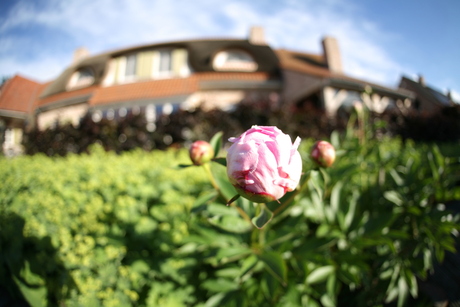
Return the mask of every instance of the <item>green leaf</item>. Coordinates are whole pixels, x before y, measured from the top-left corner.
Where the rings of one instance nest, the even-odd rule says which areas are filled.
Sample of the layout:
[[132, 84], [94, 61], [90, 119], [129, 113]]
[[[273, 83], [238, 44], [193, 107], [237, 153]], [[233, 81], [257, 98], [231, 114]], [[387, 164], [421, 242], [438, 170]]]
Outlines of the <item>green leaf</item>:
[[395, 182], [398, 186], [402, 186], [404, 185], [404, 181], [400, 175], [399, 175], [395, 169], [391, 169], [390, 172], [390, 174]]
[[30, 305], [32, 307], [36, 307], [47, 306], [47, 291], [46, 287], [28, 287], [17, 278], [13, 275], [14, 280], [21, 292], [24, 297]]
[[244, 260], [241, 266], [241, 270], [240, 277], [241, 277], [248, 273], [251, 269], [255, 267], [258, 262], [258, 258], [254, 255], [252, 254]]
[[334, 244], [335, 244], [336, 240], [335, 238], [323, 238], [313, 237], [306, 240], [305, 240], [303, 244], [297, 247], [293, 250], [293, 254], [299, 256], [299, 258], [303, 258], [307, 256], [306, 255], [317, 252], [324, 248], [326, 248]]
[[226, 294], [227, 293], [218, 293], [209, 298], [206, 302], [205, 307], [213, 307], [220, 306], [220, 302], [225, 298]]
[[156, 228], [157, 230], [158, 222], [148, 216], [142, 216], [139, 220], [135, 225], [135, 232], [138, 234], [147, 234], [152, 233]]
[[32, 266], [30, 262], [26, 260], [25, 262], [24, 260], [24, 266], [21, 270], [20, 272], [20, 276], [22, 279], [28, 286], [35, 287], [45, 286], [46, 283], [44, 279], [40, 275], [33, 272], [31, 268], [38, 267], [41, 265], [36, 262], [32, 261]]
[[261, 229], [271, 221], [273, 217], [273, 213], [267, 208], [265, 204], [259, 204], [261, 210], [260, 211], [259, 215], [253, 218], [252, 221], [253, 225], [260, 229]]
[[227, 162], [226, 158], [225, 158], [219, 157], [221, 158], [214, 158], [210, 161], [212, 161], [224, 166], [225, 167], [227, 166]]
[[287, 268], [285, 262], [280, 254], [276, 252], [272, 251], [266, 251], [259, 255], [258, 254], [259, 259], [264, 262], [266, 270], [285, 286], [287, 282]]
[[334, 185], [334, 186], [331, 193], [331, 199], [330, 197], [331, 207], [335, 216], [338, 212], [340, 208], [340, 199], [341, 191], [343, 186], [343, 182], [339, 181]]
[[213, 147], [214, 151], [214, 157], [215, 159], [218, 155], [222, 146], [222, 141], [223, 133], [224, 132], [220, 131], [213, 136], [210, 141], [210, 145]]
[[229, 232], [236, 233], [244, 233], [249, 231], [253, 228], [252, 224], [245, 220], [237, 216], [231, 216], [227, 215], [225, 216], [216, 216], [209, 219], [208, 220], [211, 224], [219, 228]]
[[336, 130], [334, 130], [331, 134], [330, 139], [331, 143], [337, 151], [338, 148], [340, 148], [340, 133]]
[[236, 247], [221, 248], [219, 249], [217, 254], [215, 257], [219, 262], [223, 262], [225, 263], [234, 261], [242, 258], [248, 254], [252, 252], [249, 248], [238, 246], [234, 246]]
[[222, 195], [228, 203], [228, 201], [233, 197], [238, 194], [233, 185], [229, 182], [226, 170], [226, 168], [216, 163], [211, 163], [210, 166], [213, 177]]
[[211, 200], [217, 197], [218, 195], [217, 191], [213, 190], [209, 191], [207, 191], [205, 192], [197, 198], [196, 199], [194, 202], [191, 212], [196, 213], [197, 213], [206, 209], [207, 209], [206, 204]]
[[143, 260], [135, 260], [130, 266], [130, 268], [133, 272], [142, 273], [140, 274], [147, 273], [150, 271], [150, 267], [147, 262], [146, 262]]
[[366, 222], [365, 227], [365, 233], [369, 235], [375, 234], [379, 234], [380, 235], [382, 231], [385, 227], [389, 227], [398, 216], [399, 215], [396, 215], [391, 212], [381, 212], [375, 217], [371, 218]]
[[320, 267], [314, 270], [307, 276], [306, 281], [307, 284], [314, 284], [319, 283], [324, 281], [335, 271], [335, 267], [331, 265], [326, 266]]
[[400, 207], [404, 202], [402, 197], [397, 191], [391, 190], [393, 191], [388, 191], [384, 192], [384, 198]]
[[320, 299], [321, 302], [324, 307], [334, 307], [337, 305], [334, 302], [334, 301], [329, 294], [323, 294]]
[[401, 276], [398, 281], [398, 299], [397, 306], [399, 307], [403, 307], [405, 302], [406, 302], [409, 292], [409, 289], [407, 284], [404, 278]]
[[355, 191], [353, 194], [353, 196], [350, 201], [349, 204], [348, 210], [345, 216], [343, 224], [344, 228], [344, 230], [348, 230], [350, 226], [351, 226], [355, 216], [357, 204], [358, 202], [359, 194], [360, 193]]
[[220, 279], [209, 279], [205, 281], [201, 284], [202, 287], [207, 290], [212, 292], [219, 293], [231, 291], [236, 290], [238, 287], [238, 283], [222, 278], [218, 278]]

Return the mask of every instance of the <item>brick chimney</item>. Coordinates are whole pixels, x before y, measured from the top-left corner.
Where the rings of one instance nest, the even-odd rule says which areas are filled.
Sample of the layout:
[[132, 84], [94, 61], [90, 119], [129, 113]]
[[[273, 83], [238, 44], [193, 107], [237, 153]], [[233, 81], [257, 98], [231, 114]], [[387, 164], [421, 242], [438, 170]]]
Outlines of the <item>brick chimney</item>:
[[426, 86], [425, 79], [423, 75], [419, 74], [418, 79], [419, 84], [423, 86]]
[[341, 59], [340, 52], [337, 40], [333, 37], [324, 37], [322, 41], [323, 51], [326, 64], [330, 71], [336, 73], [343, 73], [342, 64]]
[[79, 62], [90, 55], [89, 51], [84, 47], [80, 47], [76, 49], [75, 50], [73, 55], [73, 59], [72, 63], [75, 64]]
[[248, 39], [251, 44], [256, 45], [266, 45], [265, 37], [264, 32], [264, 28], [259, 26], [254, 26], [250, 28], [249, 38]]

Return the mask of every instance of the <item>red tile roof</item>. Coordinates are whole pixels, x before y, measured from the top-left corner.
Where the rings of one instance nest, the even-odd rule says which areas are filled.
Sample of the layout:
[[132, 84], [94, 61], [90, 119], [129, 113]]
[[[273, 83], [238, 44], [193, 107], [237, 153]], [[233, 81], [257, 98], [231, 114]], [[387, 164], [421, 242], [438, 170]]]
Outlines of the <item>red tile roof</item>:
[[70, 91], [62, 92], [50, 96], [46, 96], [45, 98], [38, 99], [38, 100], [35, 105], [36, 107], [40, 107], [51, 104], [59, 102], [65, 100], [70, 99], [81, 96], [91, 95], [97, 90], [99, 86], [94, 85], [96, 86], [92, 86]]
[[6, 81], [0, 89], [0, 109], [4, 110], [27, 113], [32, 111], [33, 106], [35, 101], [38, 96], [43, 85], [37, 82], [28, 79], [18, 75], [17, 75]]
[[204, 72], [202, 73], [195, 73], [186, 78], [177, 78], [157, 80], [153, 80], [123, 84], [107, 87], [100, 87], [95, 93], [90, 100], [90, 105], [97, 105], [108, 104], [116, 102], [154, 98], [159, 98], [177, 95], [189, 95], [199, 90], [199, 81], [215, 80], [260, 81], [269, 79], [269, 74], [264, 72], [248, 73], [238, 73]]

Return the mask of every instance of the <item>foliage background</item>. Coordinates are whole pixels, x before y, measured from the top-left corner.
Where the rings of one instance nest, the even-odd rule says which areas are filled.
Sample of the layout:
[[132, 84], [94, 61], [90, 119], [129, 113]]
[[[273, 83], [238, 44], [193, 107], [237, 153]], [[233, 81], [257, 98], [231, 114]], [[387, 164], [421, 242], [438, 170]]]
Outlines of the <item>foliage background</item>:
[[[227, 112], [220, 110], [205, 111], [198, 109], [191, 111], [182, 110], [169, 115], [158, 118], [155, 124], [156, 129], [153, 133], [146, 130], [147, 124], [144, 114], [135, 115], [130, 114], [126, 117], [115, 120], [104, 119], [99, 122], [93, 122], [89, 113], [83, 118], [77, 127], [67, 124], [43, 131], [35, 130], [29, 131], [24, 138], [25, 154], [43, 153], [49, 156], [58, 155], [64, 156], [68, 153], [87, 153], [89, 146], [96, 143], [108, 150], [120, 152], [141, 148], [145, 150], [160, 149], [165, 149], [171, 146], [186, 147], [193, 141], [200, 139], [208, 140], [219, 131], [224, 131], [224, 139], [239, 134], [248, 129], [253, 125], [270, 126], [276, 126], [289, 135], [315, 139], [328, 138], [333, 131], [344, 132], [347, 126], [350, 113], [345, 112], [333, 118], [314, 108], [305, 110], [294, 107], [290, 109], [274, 109], [270, 106], [270, 102], [261, 100], [238, 104], [233, 110]], [[369, 120], [378, 125], [377, 135], [387, 135], [401, 138], [405, 140], [410, 139], [420, 142], [455, 142], [460, 140], [460, 105], [441, 108], [437, 112], [423, 113], [414, 111], [404, 114], [395, 110], [386, 112], [382, 114], [369, 114]]]
[[[224, 205], [235, 193], [225, 177], [225, 168], [216, 162], [203, 167], [177, 168], [181, 164], [189, 164], [186, 149], [153, 150], [149, 152], [139, 149], [116, 154], [118, 150], [107, 152], [109, 142], [87, 148], [89, 154], [48, 157], [42, 154], [0, 160], [0, 215], [2, 227], [0, 233], [0, 284], [16, 297], [25, 299], [33, 306], [377, 306], [393, 303], [401, 306], [416, 299], [419, 305], [432, 304], [420, 287], [431, 282], [433, 266], [455, 252], [455, 243], [458, 226], [457, 217], [450, 209], [450, 202], [460, 198], [459, 148], [454, 145], [417, 144], [412, 141], [386, 137], [381, 134], [382, 123], [367, 126], [368, 120], [352, 118], [342, 133], [333, 132], [328, 138], [338, 150], [338, 160], [331, 169], [317, 169], [309, 158], [309, 149], [315, 139], [304, 139], [300, 149], [304, 164], [302, 188], [288, 195], [278, 203], [267, 203], [266, 207], [277, 214], [261, 231], [246, 220], [261, 214], [263, 207], [240, 198], [231, 208]], [[226, 133], [234, 133], [232, 124], [213, 116], [215, 123], [227, 124]], [[455, 296], [460, 289], [450, 289]], [[454, 301], [460, 299], [454, 296], [446, 299]], [[213, 126], [211, 121], [201, 124]]]

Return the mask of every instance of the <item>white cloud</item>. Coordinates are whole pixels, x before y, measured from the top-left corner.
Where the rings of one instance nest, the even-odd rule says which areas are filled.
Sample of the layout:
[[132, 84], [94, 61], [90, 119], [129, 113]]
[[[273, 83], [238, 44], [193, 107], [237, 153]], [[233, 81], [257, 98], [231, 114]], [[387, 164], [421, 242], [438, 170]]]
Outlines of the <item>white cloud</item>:
[[64, 68], [62, 61], [56, 58], [50, 57], [52, 56], [42, 58], [38, 61], [34, 61], [29, 63], [25, 63], [17, 60], [11, 57], [4, 57], [0, 58], [0, 76], [6, 76], [11, 77], [17, 74], [24, 76], [37, 81], [44, 82], [49, 81], [55, 78], [61, 73]]
[[456, 90], [451, 90], [451, 96], [453, 101], [459, 104], [460, 104], [460, 92], [454, 91]]

